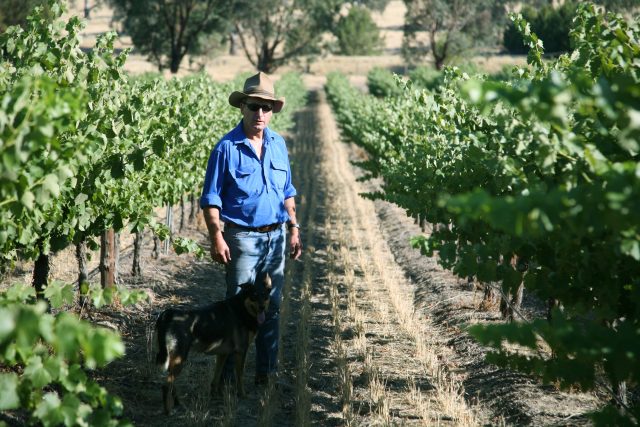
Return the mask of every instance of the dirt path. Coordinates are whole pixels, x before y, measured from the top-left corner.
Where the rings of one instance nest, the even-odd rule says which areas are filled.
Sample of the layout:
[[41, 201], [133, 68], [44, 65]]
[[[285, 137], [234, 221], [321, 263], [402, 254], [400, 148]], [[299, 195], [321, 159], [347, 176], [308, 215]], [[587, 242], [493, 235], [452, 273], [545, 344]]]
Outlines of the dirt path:
[[319, 140], [323, 147], [321, 159], [322, 168], [327, 177], [327, 188], [333, 199], [325, 228], [327, 241], [331, 243], [328, 253], [328, 280], [324, 286], [336, 306], [334, 324], [335, 336], [334, 341], [336, 365], [349, 374], [341, 385], [342, 389], [352, 389], [343, 414], [346, 420], [352, 420], [357, 424], [392, 424], [419, 425], [452, 421], [461, 424], [475, 424], [476, 416], [457, 394], [456, 386], [444, 372], [437, 359], [440, 351], [434, 334], [415, 315], [412, 304], [413, 293], [385, 240], [380, 238], [381, 232], [374, 204], [358, 195], [367, 189], [359, 184], [350, 163], [349, 147], [341, 142], [330, 110], [324, 99], [324, 94], [320, 94], [317, 110], [318, 125], [322, 130]]
[[[149, 329], [158, 312], [170, 305], [199, 306], [224, 297], [224, 270], [207, 259], [197, 260], [189, 256], [164, 255], [159, 261], [147, 261], [143, 283], [124, 277], [129, 286], [147, 287], [154, 297], [151, 305], [97, 313], [95, 319], [120, 330], [127, 345], [127, 355], [96, 375], [109, 390], [123, 399], [126, 417], [136, 425], [152, 426], [193, 425], [279, 426], [406, 425], [477, 425], [481, 424], [588, 425], [584, 413], [599, 403], [593, 395], [565, 395], [550, 387], [541, 387], [527, 377], [488, 366], [483, 362], [484, 351], [461, 331], [462, 323], [499, 320], [497, 312], [477, 310], [483, 296], [440, 269], [434, 262], [408, 247], [408, 239], [421, 230], [397, 208], [386, 203], [369, 201], [359, 195], [376, 184], [357, 182], [359, 171], [349, 163], [360, 155], [358, 150], [342, 142], [322, 91], [313, 90], [308, 106], [298, 114], [296, 130], [287, 139], [292, 161], [305, 251], [301, 260], [288, 263], [281, 319], [280, 380], [268, 387], [253, 387], [254, 361], [253, 349], [248, 358], [245, 381], [248, 397], [238, 400], [231, 394], [213, 400], [208, 393], [213, 371], [213, 358], [193, 353], [177, 383], [185, 407], [169, 418], [162, 413], [161, 396], [162, 375], [153, 368]], [[182, 234], [208, 245], [203, 223], [188, 227]], [[126, 250], [121, 264], [129, 262]]]

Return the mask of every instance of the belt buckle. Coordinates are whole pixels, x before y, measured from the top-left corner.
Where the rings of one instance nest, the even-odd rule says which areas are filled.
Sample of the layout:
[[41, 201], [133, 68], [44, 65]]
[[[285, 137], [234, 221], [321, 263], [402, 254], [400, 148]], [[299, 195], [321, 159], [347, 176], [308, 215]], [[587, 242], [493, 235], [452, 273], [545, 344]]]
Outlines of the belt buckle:
[[282, 223], [273, 223], [275, 224], [271, 224], [259, 227], [256, 227], [255, 230], [259, 232], [269, 232], [275, 230]]

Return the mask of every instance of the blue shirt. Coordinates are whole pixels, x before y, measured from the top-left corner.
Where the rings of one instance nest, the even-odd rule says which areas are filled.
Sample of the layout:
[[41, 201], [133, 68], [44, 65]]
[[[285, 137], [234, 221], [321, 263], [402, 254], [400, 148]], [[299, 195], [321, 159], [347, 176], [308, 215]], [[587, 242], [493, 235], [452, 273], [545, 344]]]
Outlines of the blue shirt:
[[230, 221], [241, 226], [256, 227], [289, 221], [289, 216], [284, 206], [284, 200], [298, 194], [291, 182], [291, 174], [288, 154], [284, 139], [278, 134], [266, 127], [263, 132], [262, 160], [258, 157], [246, 136], [241, 122], [218, 142], [212, 151], [208, 163], [200, 204], [201, 208], [209, 206], [216, 206], [220, 208], [220, 216], [223, 221]]

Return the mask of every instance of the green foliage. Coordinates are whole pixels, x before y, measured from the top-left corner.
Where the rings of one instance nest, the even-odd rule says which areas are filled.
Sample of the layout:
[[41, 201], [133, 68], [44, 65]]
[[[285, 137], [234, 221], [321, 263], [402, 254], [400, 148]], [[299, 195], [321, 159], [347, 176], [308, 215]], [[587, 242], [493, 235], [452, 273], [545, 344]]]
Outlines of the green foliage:
[[285, 97], [286, 103], [283, 112], [273, 115], [269, 126], [277, 131], [282, 132], [289, 130], [294, 126], [294, 113], [304, 107], [307, 101], [307, 92], [301, 74], [294, 72], [289, 72], [282, 75], [275, 83], [275, 90], [277, 95]]
[[162, 0], [107, 0], [115, 10], [115, 19], [121, 22], [126, 33], [130, 35], [135, 47], [161, 70], [167, 68], [173, 73], [177, 72], [185, 55], [197, 55], [210, 48], [207, 44], [213, 42], [215, 34], [226, 34], [230, 29], [229, 19], [231, 15], [233, 2], [218, 0], [193, 1], [187, 0], [179, 0], [168, 3]]
[[424, 66], [420, 66], [410, 71], [409, 78], [416, 87], [422, 88], [430, 90], [437, 90], [443, 83], [444, 76], [443, 72], [437, 70], [432, 67]]
[[380, 53], [382, 49], [383, 43], [378, 27], [371, 17], [369, 10], [366, 7], [354, 6], [349, 9], [348, 14], [339, 19], [334, 32], [337, 38], [339, 49], [339, 53], [343, 55], [375, 55]]
[[375, 67], [369, 71], [367, 75], [367, 84], [369, 92], [371, 95], [382, 98], [390, 96], [397, 96], [402, 93], [402, 89], [398, 84], [394, 75], [391, 71], [379, 67]]
[[196, 242], [191, 239], [184, 238], [178, 236], [172, 240], [173, 247], [175, 251], [178, 255], [186, 253], [193, 253], [199, 260], [205, 257], [207, 252]]
[[[240, 85], [214, 84], [208, 76], [200, 75], [167, 81], [157, 75], [128, 80], [123, 68], [127, 53], [115, 54], [113, 33], [100, 38], [92, 52], [81, 51], [78, 37], [82, 24], [76, 17], [62, 22], [63, 6], [52, 2], [49, 11], [55, 17], [51, 23], [43, 9], [36, 9], [25, 29], [11, 26], [0, 38], [0, 88], [0, 217], [0, 266], [19, 257], [34, 258], [82, 240], [89, 242], [109, 228], [121, 229], [128, 225], [135, 232], [147, 227], [162, 229], [155, 224], [153, 208], [174, 203], [200, 186], [210, 152], [217, 139], [236, 125], [240, 117], [237, 111], [228, 105], [228, 94]], [[0, 294], [0, 364], [5, 368], [0, 375], [0, 410], [20, 410], [31, 417], [30, 422], [46, 425], [121, 425], [122, 402], [87, 377], [86, 370], [103, 367], [125, 352], [118, 334], [92, 326], [64, 310], [52, 315], [47, 309], [63, 310], [74, 300], [73, 286], [54, 282], [45, 288], [44, 295], [48, 302], [30, 303], [36, 296], [32, 286], [15, 286]], [[97, 308], [115, 302], [132, 305], [147, 298], [144, 292], [82, 284], [80, 293]], [[290, 75], [279, 82], [278, 92], [287, 97], [287, 110], [278, 115], [283, 127], [291, 123], [290, 117], [306, 98], [300, 76]], [[191, 251], [202, 255], [202, 249], [191, 240], [174, 238], [175, 251]]]
[[[636, 385], [640, 379], [640, 244], [640, 173], [638, 158], [640, 151], [637, 111], [640, 101], [640, 30], [638, 23], [598, 12], [592, 4], [580, 5], [571, 33], [575, 50], [551, 62], [542, 61], [543, 46], [521, 15], [513, 18], [529, 48], [528, 67], [516, 68], [508, 82], [468, 75], [455, 68], [446, 68], [439, 91], [422, 91], [408, 84], [402, 96], [381, 101], [364, 95], [350, 86], [344, 76], [330, 75], [326, 89], [345, 136], [363, 147], [372, 155], [362, 165], [370, 175], [384, 177], [383, 191], [368, 196], [389, 200], [434, 224], [449, 224], [411, 242], [425, 255], [438, 255], [440, 263], [462, 277], [475, 276], [481, 281], [500, 282], [504, 291], [513, 290], [523, 279], [527, 290], [542, 300], [557, 299], [564, 310], [554, 313], [553, 320], [519, 324], [476, 326], [471, 333], [494, 350], [488, 358], [494, 363], [538, 375], [544, 380], [568, 387], [576, 384], [588, 390], [602, 374], [611, 385], [623, 381]], [[543, 341], [553, 352], [551, 359], [538, 353], [538, 341]], [[523, 273], [511, 265], [512, 258], [528, 262], [529, 269]], [[517, 343], [531, 350], [523, 354], [511, 351], [504, 343]]]
[[[521, 12], [524, 19], [529, 23], [531, 30], [544, 41], [544, 49], [550, 53], [560, 53], [569, 51], [571, 47], [569, 35], [572, 21], [576, 13], [576, 3], [569, 1], [558, 7], [551, 4], [547, 4], [540, 7], [525, 6]], [[503, 42], [505, 49], [512, 54], [523, 54], [528, 53], [529, 49], [524, 45], [520, 32], [512, 22], [504, 31]]]
[[82, 156], [85, 145], [75, 145], [65, 137], [66, 132], [76, 130], [76, 121], [85, 111], [85, 93], [68, 88], [59, 88], [48, 77], [23, 77], [6, 91], [2, 99], [3, 111], [0, 121], [0, 131], [3, 135], [0, 151], [3, 172], [0, 176], [0, 250], [6, 260], [16, 256], [16, 244], [26, 247], [34, 244], [42, 234], [45, 223], [45, 212], [51, 210], [55, 199], [60, 196], [62, 189], [69, 186], [79, 167], [78, 155]]
[[505, 18], [504, 1], [498, 0], [458, 0], [454, 1], [446, 0], [404, 0], [406, 7], [402, 52], [405, 59], [409, 64], [419, 64], [428, 56], [432, 57], [435, 67], [439, 70], [451, 60], [472, 48], [477, 46], [494, 44], [497, 38], [496, 29], [501, 28]]
[[[200, 186], [210, 151], [216, 139], [234, 126], [238, 120], [237, 112], [227, 104], [228, 94], [239, 85], [213, 84], [209, 77], [202, 75], [167, 81], [158, 76], [146, 76], [128, 81], [123, 70], [126, 53], [117, 56], [113, 51], [113, 34], [100, 39], [92, 52], [85, 53], [79, 49], [78, 36], [82, 23], [73, 17], [66, 24], [60, 20], [63, 9], [54, 4], [51, 9], [58, 17], [51, 25], [36, 12], [25, 30], [15, 26], [0, 37], [0, 45], [5, 54], [0, 63], [0, 83], [5, 89], [0, 127], [4, 136], [0, 148], [0, 158], [4, 166], [0, 179], [0, 257], [6, 263], [18, 257], [33, 258], [101, 234], [108, 228], [122, 229], [127, 225], [136, 232], [152, 223], [153, 207], [177, 203], [185, 193], [191, 193]], [[279, 92], [288, 97], [288, 109], [277, 116], [283, 126], [291, 126], [291, 117], [305, 93], [300, 78], [293, 75], [284, 79]]]
[[[70, 313], [61, 311], [54, 315], [48, 312], [46, 302], [30, 303], [35, 295], [32, 286], [16, 285], [0, 294], [0, 362], [5, 368], [0, 375], [0, 411], [24, 409], [29, 415], [31, 422], [38, 422], [46, 426], [107, 425], [114, 426], [130, 424], [120, 419], [123, 409], [120, 399], [111, 395], [102, 387], [88, 378], [86, 371], [106, 366], [112, 361], [124, 355], [125, 348], [118, 334], [109, 330], [93, 326]], [[54, 308], [72, 302], [71, 285], [56, 283], [46, 289], [45, 296]], [[112, 291], [112, 299], [118, 296], [124, 304], [133, 303], [147, 297], [142, 292]], [[95, 300], [98, 290], [92, 290], [89, 295]]]
[[0, 0], [0, 33], [4, 32], [8, 27], [17, 25], [25, 27], [26, 19], [35, 6], [45, 6], [47, 2], [46, 0]]
[[[280, 0], [270, 1], [265, 7], [265, 13], [256, 13], [254, 1], [244, 0], [237, 3], [235, 18], [235, 33], [238, 37], [242, 48], [247, 58], [256, 69], [270, 74], [279, 67], [292, 61], [299, 61], [303, 58], [312, 58], [318, 56], [323, 50], [322, 36], [325, 32], [333, 30], [343, 2], [339, 0]], [[261, 46], [255, 50], [253, 46]]]

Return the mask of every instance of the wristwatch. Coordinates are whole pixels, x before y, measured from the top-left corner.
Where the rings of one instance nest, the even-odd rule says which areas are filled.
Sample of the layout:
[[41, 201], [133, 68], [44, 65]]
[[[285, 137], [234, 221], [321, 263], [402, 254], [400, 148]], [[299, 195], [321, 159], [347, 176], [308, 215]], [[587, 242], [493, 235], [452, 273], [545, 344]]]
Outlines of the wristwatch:
[[287, 225], [288, 229], [294, 228], [298, 228], [298, 229], [300, 228], [300, 224], [296, 223], [288, 223]]

